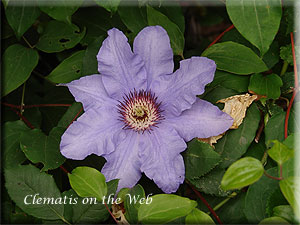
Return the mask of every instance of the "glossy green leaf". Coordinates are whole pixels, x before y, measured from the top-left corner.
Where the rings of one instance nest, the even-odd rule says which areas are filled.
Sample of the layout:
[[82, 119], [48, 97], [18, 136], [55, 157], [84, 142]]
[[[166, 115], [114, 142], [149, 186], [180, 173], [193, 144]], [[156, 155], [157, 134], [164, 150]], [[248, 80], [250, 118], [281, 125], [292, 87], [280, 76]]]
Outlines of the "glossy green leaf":
[[152, 197], [152, 201], [151, 204], [144, 204], [139, 206], [138, 213], [138, 220], [143, 223], [152, 223], [156, 224], [161, 223], [166, 223], [178, 218], [188, 215], [196, 206], [197, 204], [196, 202], [186, 198], [171, 194], [160, 194]]
[[273, 208], [280, 205], [284, 205], [288, 204], [288, 203], [282, 193], [280, 189], [279, 185], [275, 185], [277, 186], [271, 191], [270, 197], [269, 195], [266, 205], [266, 217], [270, 217], [273, 216]]
[[[273, 192], [274, 188], [278, 187], [278, 180], [271, 179], [265, 176], [262, 176], [259, 181], [255, 183], [248, 188], [246, 196], [244, 209], [244, 213], [248, 221], [248, 223], [255, 224], [259, 223], [262, 220], [267, 217], [266, 211], [266, 207], [268, 200], [268, 199]], [[269, 175], [277, 177], [277, 166], [266, 171]]]
[[281, 19], [282, 10], [281, 9], [281, 0], [268, 0], [264, 1], [256, 0], [251, 1], [235, 0], [227, 0], [226, 5], [227, 11], [230, 18], [234, 25], [241, 34], [249, 41], [259, 49], [263, 56], [268, 50], [278, 31]]
[[262, 72], [268, 70], [267, 66], [265, 64], [262, 59], [257, 56], [251, 49], [243, 45], [233, 42], [230, 41], [226, 42], [215, 44], [204, 51], [201, 55], [211, 59], [215, 61], [217, 65], [217, 69], [222, 70], [236, 74], [244, 75], [246, 74], [257, 73]]
[[246, 117], [244, 118], [243, 122], [238, 129], [234, 130], [227, 131], [223, 138], [219, 140], [215, 146], [215, 150], [220, 154], [223, 160], [220, 164], [220, 167], [227, 168], [231, 164], [241, 157], [247, 150], [251, 143], [255, 139], [257, 129], [259, 125], [260, 119], [260, 114], [259, 110], [256, 105], [257, 104], [252, 104], [248, 109], [246, 113]]
[[53, 82], [58, 83], [68, 83], [74, 80], [79, 79], [82, 75], [82, 68], [83, 58], [85, 54], [85, 50], [81, 50], [73, 54], [58, 65], [46, 78]]
[[274, 216], [275, 217], [271, 217], [263, 219], [259, 224], [289, 224], [288, 221], [287, 221], [284, 219], [283, 218]]
[[36, 1], [34, 0], [29, 3], [28, 2], [27, 0], [10, 0], [6, 8], [5, 12], [7, 20], [9, 24], [12, 28], [16, 34], [17, 38], [20, 38], [31, 26], [39, 16], [40, 15], [40, 11], [36, 5]]
[[85, 75], [98, 74], [98, 63], [97, 58], [96, 58], [100, 48], [104, 39], [104, 36], [97, 37], [94, 41], [89, 44], [85, 52], [82, 62], [82, 75]]
[[99, 6], [103, 7], [108, 11], [113, 13], [117, 11], [119, 5], [121, 0], [94, 0]]
[[77, 1], [69, 0], [61, 0], [55, 4], [51, 4], [49, 1], [45, 0], [39, 0], [39, 7], [43, 12], [47, 14], [54, 19], [60, 21], [66, 22], [70, 24], [71, 24], [71, 17], [77, 10], [80, 6], [82, 4], [83, 0], [75, 0]]
[[[20, 166], [13, 168], [5, 170], [5, 177], [6, 181], [5, 185], [11, 198], [22, 210], [30, 215], [43, 219], [51, 220], [64, 219], [63, 215], [64, 213], [64, 204], [58, 204], [59, 201], [63, 202], [60, 191], [58, 189], [52, 176], [45, 173], [41, 173], [38, 169], [31, 165], [27, 165], [25, 166]], [[33, 199], [35, 195], [35, 204], [33, 204]]]
[[167, 32], [169, 36], [171, 44], [171, 46], [175, 55], [181, 55], [183, 54], [184, 42], [184, 38], [183, 34], [177, 25], [174, 23], [166, 16], [160, 12], [149, 6], [147, 6], [147, 13], [148, 25], [152, 26], [157, 25], [159, 25], [163, 27]]
[[60, 138], [64, 131], [64, 129], [58, 128], [53, 128], [50, 133], [47, 137], [42, 131], [38, 129], [34, 129], [27, 132], [23, 132], [20, 138], [20, 145], [22, 150], [25, 154], [28, 159], [34, 163], [43, 163], [44, 167], [43, 166], [42, 171], [46, 171], [50, 169], [55, 169], [64, 163], [65, 159], [61, 154], [59, 146], [60, 142]]
[[224, 190], [237, 189], [247, 186], [255, 182], [260, 179], [261, 176], [263, 175], [264, 169], [260, 161], [254, 158], [250, 157], [247, 157], [240, 159], [235, 162], [228, 168], [223, 177], [221, 182], [221, 186]]
[[142, 8], [130, 5], [125, 5], [118, 8], [118, 14], [119, 14], [121, 19], [126, 26], [134, 33], [136, 34], [142, 30], [142, 29], [148, 25], [146, 11], [144, 7]]
[[284, 196], [294, 210], [300, 209], [300, 201], [299, 203], [300, 191], [298, 187], [297, 189], [296, 183], [296, 179], [300, 180], [298, 179], [300, 178], [290, 177], [289, 177], [284, 179], [279, 182], [280, 188]]
[[241, 76], [229, 73], [224, 71], [216, 70], [213, 82], [209, 84], [209, 87], [214, 87], [218, 85], [222, 86], [226, 88], [232, 89], [238, 92], [247, 92], [250, 78], [249, 76]]
[[144, 190], [142, 186], [139, 184], [128, 190], [124, 197], [125, 216], [127, 221], [131, 224], [137, 224], [138, 222], [138, 210], [141, 204], [146, 204], [145, 194]]
[[200, 141], [196, 139], [195, 139], [188, 143], [188, 146], [184, 156], [184, 159], [186, 167], [185, 166], [186, 172], [186, 178], [191, 179], [203, 176], [205, 174], [214, 168], [221, 160], [221, 156], [213, 150], [215, 149], [208, 144]]
[[250, 83], [248, 89], [260, 95], [266, 96], [271, 99], [275, 99], [279, 98], [281, 93], [280, 88], [283, 84], [283, 83], [280, 77], [276, 74], [270, 74], [266, 75], [260, 74], [253, 74], [250, 79]]
[[26, 160], [26, 158], [24, 154], [20, 148], [20, 137], [23, 132], [28, 132], [30, 129], [25, 125], [23, 121], [19, 120], [11, 122], [7, 122], [3, 125], [2, 142], [2, 158], [4, 166], [4, 168], [10, 168], [14, 167], [19, 164], [20, 164]]
[[274, 144], [271, 149], [268, 150], [268, 153], [270, 157], [280, 165], [281, 165], [292, 157], [293, 157], [294, 153], [293, 149], [291, 149], [285, 145], [281, 143], [277, 140], [272, 140], [273, 144]]
[[215, 224], [211, 217], [207, 214], [198, 209], [194, 209], [186, 216], [185, 220], [185, 224]]
[[293, 224], [298, 224], [300, 221], [297, 221], [295, 216], [293, 208], [289, 205], [280, 205], [273, 208], [273, 216], [277, 216], [282, 218]]
[[105, 179], [104, 175], [97, 170], [93, 168], [89, 167], [78, 167], [73, 170], [71, 174], [68, 174], [69, 179], [71, 186], [76, 192], [79, 196], [84, 197], [96, 197], [98, 201], [102, 200], [103, 196], [106, 196], [107, 192], [107, 184], [105, 183]]
[[81, 32], [80, 30], [76, 25], [72, 24], [70, 25], [63, 22], [55, 21], [56, 20], [51, 20], [46, 27], [36, 46], [39, 50], [49, 53], [58, 52], [63, 51], [63, 50], [72, 48], [77, 44], [78, 44], [85, 34], [85, 30], [84, 28]]
[[[77, 204], [73, 204], [73, 215], [72, 220], [74, 224], [97, 224], [101, 222], [103, 222], [107, 220], [109, 216], [109, 214], [105, 206], [102, 202], [97, 202], [97, 204], [83, 204], [82, 200], [84, 199], [82, 197], [78, 197], [78, 199]], [[107, 190], [108, 188], [107, 196], [111, 195], [114, 196], [116, 192], [118, 184], [118, 180], [112, 180], [108, 182], [107, 183]], [[110, 204], [107, 205], [110, 206]]]
[[72, 123], [74, 119], [79, 117], [82, 113], [83, 112], [83, 108], [82, 104], [78, 102], [74, 102], [68, 109], [64, 115], [62, 116], [57, 125], [57, 127], [60, 127], [66, 129]]
[[38, 51], [24, 47], [19, 44], [15, 44], [8, 47], [5, 51], [3, 55], [2, 61], [3, 65], [2, 76], [2, 96], [6, 95], [17, 88], [26, 81], [29, 77], [31, 73], [38, 63], [39, 58]]

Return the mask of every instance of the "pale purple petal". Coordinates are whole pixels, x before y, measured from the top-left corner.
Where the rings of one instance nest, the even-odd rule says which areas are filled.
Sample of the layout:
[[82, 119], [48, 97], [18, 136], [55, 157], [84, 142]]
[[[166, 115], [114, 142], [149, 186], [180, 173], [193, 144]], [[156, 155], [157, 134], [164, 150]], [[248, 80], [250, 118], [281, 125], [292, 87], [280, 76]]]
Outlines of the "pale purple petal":
[[111, 97], [120, 100], [126, 94], [135, 89], [137, 90], [146, 88], [146, 72], [143, 61], [140, 56], [133, 54], [133, 53], [126, 37], [122, 32], [115, 28], [108, 31], [108, 37], [104, 40], [102, 45], [97, 56], [98, 64], [98, 70], [103, 76], [103, 82], [106, 89]]
[[101, 171], [104, 175], [107, 181], [114, 179], [119, 179], [118, 190], [122, 188], [131, 188], [137, 183], [141, 176], [140, 168], [141, 164], [138, 154], [139, 149], [138, 148], [138, 140], [139, 136], [137, 132], [125, 130], [120, 135], [126, 137], [122, 141], [117, 147], [115, 151], [109, 154], [104, 156], [107, 161]]
[[189, 141], [195, 137], [202, 138], [207, 138], [212, 136], [216, 136], [224, 132], [230, 128], [234, 120], [227, 114], [223, 112], [216, 106], [206, 101], [197, 98], [196, 102], [191, 106], [193, 107], [183, 112], [179, 117], [174, 117], [167, 120], [176, 129], [180, 136], [184, 138], [185, 141]]
[[91, 107], [95, 106], [99, 107], [104, 102], [108, 100], [108, 94], [105, 88], [104, 88], [101, 75], [98, 74], [82, 77], [78, 80], [75, 80], [67, 84], [61, 84], [67, 86], [77, 102], [81, 102], [82, 103], [85, 110], [86, 110]]
[[182, 111], [191, 108], [192, 104], [196, 101], [196, 95], [199, 95], [203, 93], [205, 89], [205, 85], [209, 83], [213, 80], [215, 69], [216, 71], [216, 66], [215, 62], [205, 57], [192, 57], [192, 58], [180, 61], [180, 67], [174, 74], [170, 75], [161, 76], [160, 78], [161, 80], [154, 85], [150, 87], [155, 93], [159, 99], [162, 103], [162, 107], [166, 112], [176, 116], [180, 115]]
[[140, 170], [145, 173], [147, 177], [154, 180], [158, 187], [162, 189], [164, 192], [169, 193], [175, 192], [178, 189], [179, 185], [183, 183], [185, 174], [184, 165], [183, 159], [180, 153], [186, 149], [186, 144], [183, 140], [173, 128], [162, 123], [159, 124], [157, 129], [155, 129], [150, 133], [144, 133], [141, 138], [139, 148], [142, 165]]
[[173, 52], [170, 45], [170, 40], [166, 31], [160, 26], [150, 26], [143, 29], [136, 37], [133, 43], [133, 47], [134, 53], [140, 55], [145, 63], [145, 65], [147, 72], [148, 88], [152, 81], [156, 80], [158, 76], [163, 75], [169, 74], [173, 73], [174, 66], [173, 59]]
[[60, 146], [61, 152], [64, 156], [68, 158], [77, 160], [81, 160], [93, 153], [100, 156], [104, 154], [108, 154], [114, 151], [119, 142], [124, 138], [120, 134], [123, 124], [116, 119], [118, 115], [116, 110], [114, 106], [109, 106], [106, 101], [106, 105], [99, 108], [95, 107], [91, 108], [87, 111], [75, 121], [71, 124], [62, 136]]

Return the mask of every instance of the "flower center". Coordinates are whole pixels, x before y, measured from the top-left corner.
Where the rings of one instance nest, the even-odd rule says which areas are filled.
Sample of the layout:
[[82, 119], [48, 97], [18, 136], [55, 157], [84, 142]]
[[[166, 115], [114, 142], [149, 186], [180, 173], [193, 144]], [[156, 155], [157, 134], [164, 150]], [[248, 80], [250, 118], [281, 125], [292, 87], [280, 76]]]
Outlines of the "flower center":
[[162, 111], [160, 109], [160, 104], [162, 103], [157, 103], [157, 97], [149, 91], [140, 90], [139, 92], [135, 91], [128, 94], [123, 97], [123, 99], [118, 106], [120, 115], [120, 119], [125, 123], [123, 129], [132, 129], [139, 133], [142, 132], [142, 133], [146, 130], [150, 132], [152, 130], [152, 126], [156, 127], [160, 120], [165, 119], [161, 115]]

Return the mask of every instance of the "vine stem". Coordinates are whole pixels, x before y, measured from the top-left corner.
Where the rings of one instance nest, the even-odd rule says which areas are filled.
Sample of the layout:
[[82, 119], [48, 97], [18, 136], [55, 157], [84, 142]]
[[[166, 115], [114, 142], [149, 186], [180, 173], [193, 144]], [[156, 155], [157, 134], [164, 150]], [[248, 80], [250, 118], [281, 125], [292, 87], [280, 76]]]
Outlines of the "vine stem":
[[230, 26], [219, 35], [217, 36], [215, 40], [211, 43], [210, 44], [207, 48], [211, 47], [213, 45], [221, 39], [225, 33], [233, 29], [234, 27], [233, 23], [231, 26]]
[[216, 211], [229, 201], [231, 199], [237, 195], [236, 191], [235, 193], [234, 191], [233, 193], [221, 202], [219, 204], [212, 209], [215, 211]]
[[285, 60], [281, 71], [280, 76], [284, 75], [287, 70], [288, 66], [288, 62], [286, 61]]
[[112, 213], [107, 204], [105, 201], [103, 201], [106, 208], [109, 213], [117, 224], [118, 224], [118, 222]]
[[294, 39], [293, 32], [290, 33], [290, 34], [292, 49], [293, 56], [294, 70], [294, 85], [293, 94], [289, 104], [288, 107], [285, 118], [284, 130], [284, 134], [285, 140], [288, 136], [288, 122], [291, 109], [292, 106], [295, 98], [298, 92], [299, 88], [298, 83], [297, 68], [295, 52]]
[[23, 115], [24, 109], [24, 105], [25, 107], [24, 102], [25, 92], [26, 84], [26, 80], [23, 85], [22, 95], [21, 100], [20, 110], [20, 114]]
[[276, 177], [270, 175], [265, 171], [264, 170], [264, 174], [268, 177], [275, 180], [282, 180], [282, 177], [278, 177], [280, 178]]
[[194, 192], [206, 206], [208, 208], [210, 212], [215, 218], [219, 224], [224, 224], [221, 221], [219, 217], [214, 210], [209, 204], [206, 200], [200, 193], [200, 192], [195, 189], [192, 184], [191, 184], [187, 181], [186, 181], [192, 189]]

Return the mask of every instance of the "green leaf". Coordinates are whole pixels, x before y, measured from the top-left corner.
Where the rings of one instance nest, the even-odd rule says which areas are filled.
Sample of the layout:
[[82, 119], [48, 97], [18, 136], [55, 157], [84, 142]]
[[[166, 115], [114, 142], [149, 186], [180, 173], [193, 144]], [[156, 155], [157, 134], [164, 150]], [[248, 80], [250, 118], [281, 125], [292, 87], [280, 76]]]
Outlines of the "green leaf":
[[250, 79], [250, 83], [248, 89], [256, 93], [257, 94], [266, 96], [271, 99], [275, 99], [279, 98], [281, 93], [280, 88], [283, 84], [282, 80], [281, 79], [278, 75], [274, 74], [262, 75], [264, 74], [253, 74]]
[[126, 26], [135, 34], [139, 33], [143, 28], [147, 26], [147, 16], [146, 11], [144, 7], [140, 7], [129, 5], [122, 5], [122, 6], [118, 8], [118, 15], [119, 13], [121, 19]]
[[2, 96], [6, 95], [17, 88], [27, 80], [33, 70], [38, 64], [39, 56], [37, 51], [32, 49], [26, 48], [19, 44], [15, 44], [8, 47], [5, 51], [3, 55], [3, 62], [2, 85]]
[[300, 207], [299, 196], [300, 198], [300, 192], [299, 188], [297, 188], [295, 180], [300, 178], [293, 177], [289, 177], [285, 179], [284, 179], [279, 182], [280, 188], [284, 196], [294, 210], [298, 210]]
[[277, 140], [272, 140], [273, 144], [274, 144], [271, 149], [268, 150], [268, 153], [270, 157], [280, 165], [281, 165], [292, 157], [293, 157], [294, 153], [293, 149], [288, 148], [287, 146], [281, 143]]
[[104, 0], [94, 0], [99, 6], [103, 7], [108, 11], [112, 13], [115, 13], [117, 10], [121, 0], [108, 0], [102, 1]]
[[277, 139], [279, 141], [283, 141], [284, 139], [284, 124], [286, 112], [281, 112], [274, 115], [270, 118], [265, 126], [264, 133], [265, 131], [265, 142], [268, 147], [269, 147], [269, 141]]
[[172, 50], [173, 48], [173, 53], [176, 55], [181, 55], [183, 54], [184, 42], [184, 38], [183, 34], [177, 25], [170, 20], [169, 19], [169, 18], [160, 12], [149, 6], [147, 6], [147, 13], [148, 25], [152, 26], [157, 25], [159, 25], [163, 27], [167, 32], [170, 39]]
[[57, 127], [60, 127], [65, 129], [73, 122], [74, 118], [78, 118], [82, 113], [83, 112], [83, 108], [82, 104], [78, 102], [74, 102], [68, 109], [66, 113], [62, 116], [57, 125]]
[[284, 205], [288, 204], [288, 203], [282, 193], [278, 184], [271, 192], [271, 193], [268, 198], [266, 205], [266, 217], [271, 217], [273, 214], [273, 208], [279, 205]]
[[97, 170], [93, 168], [89, 167], [78, 167], [73, 170], [71, 174], [68, 174], [69, 179], [71, 186], [76, 192], [79, 196], [84, 197], [96, 197], [98, 201], [101, 201], [103, 197], [107, 194], [107, 184], [105, 183], [105, 179], [104, 175]]
[[282, 218], [286, 220], [292, 224], [298, 224], [300, 221], [297, 221], [295, 216], [294, 213], [293, 208], [289, 205], [280, 205], [273, 208], [273, 216], [277, 216]]
[[53, 82], [58, 83], [68, 83], [74, 80], [79, 79], [82, 75], [82, 68], [83, 58], [85, 54], [85, 50], [81, 50], [76, 52], [59, 64], [46, 78]]
[[[45, 173], [41, 173], [38, 169], [31, 165], [27, 165], [8, 169], [5, 170], [5, 178], [6, 182], [5, 185], [12, 200], [25, 212], [35, 217], [43, 219], [51, 220], [64, 219], [63, 215], [64, 213], [64, 204], [55, 204], [55, 201], [64, 201], [61, 197], [60, 191], [58, 189], [52, 176]], [[33, 204], [33, 199], [35, 195], [35, 204]]]
[[10, 0], [6, 8], [5, 12], [7, 20], [10, 26], [11, 26], [15, 33], [18, 39], [27, 31], [39, 16], [40, 14], [40, 10], [35, 6], [37, 1], [33, 0], [29, 4], [27, 0]]
[[[278, 187], [278, 181], [273, 179], [271, 179], [265, 176], [262, 176], [259, 181], [255, 183], [248, 188], [246, 196], [244, 209], [244, 213], [248, 221], [248, 223], [255, 224], [259, 223], [262, 220], [267, 217], [266, 212], [266, 207], [268, 200], [269, 196], [273, 193], [274, 188]], [[275, 167], [266, 171], [269, 175], [273, 176], [277, 176], [277, 168]]]
[[77, 10], [80, 6], [82, 4], [83, 0], [78, 0], [74, 1], [70, 0], [61, 0], [58, 2], [57, 3], [59, 4], [52, 4], [47, 0], [39, 0], [39, 7], [43, 12], [47, 14], [51, 17], [56, 20], [62, 21], [71, 24], [71, 17]]
[[231, 193], [227, 191], [224, 191], [221, 187], [221, 181], [223, 176], [225, 172], [225, 169], [219, 168], [219, 166], [218, 166], [207, 174], [206, 175], [199, 178], [191, 179], [189, 179], [190, 183], [194, 185], [200, 192], [203, 192], [210, 195], [219, 196], [227, 196]]
[[284, 219], [279, 217], [273, 216], [275, 217], [271, 217], [263, 219], [259, 224], [290, 224]]
[[46, 171], [50, 169], [55, 169], [64, 163], [65, 159], [61, 154], [59, 146], [60, 142], [60, 138], [64, 131], [63, 129], [59, 128], [53, 128], [50, 133], [47, 137], [42, 131], [38, 129], [34, 129], [27, 132], [23, 132], [20, 138], [20, 145], [22, 150], [30, 161], [34, 163], [41, 163], [45, 164], [41, 171]]
[[94, 41], [89, 44], [85, 52], [82, 63], [82, 75], [85, 75], [98, 74], [98, 62], [96, 57], [98, 53], [104, 39], [104, 36], [97, 37]]
[[[73, 215], [72, 220], [74, 224], [79, 224], [77, 223], [84, 224], [95, 224], [106, 221], [108, 219], [109, 215], [109, 214], [105, 206], [102, 202], [98, 202], [97, 204], [83, 204], [82, 202], [83, 198], [79, 197], [78, 198], [77, 204], [73, 204]], [[116, 191], [118, 183], [118, 180], [112, 180], [108, 182], [107, 181], [107, 185], [108, 191], [107, 196], [112, 195], [110, 194], [114, 195]]]
[[[296, 170], [295, 161], [296, 163], [295, 157], [293, 157], [291, 158], [282, 164], [282, 177], [285, 178], [289, 177], [297, 175], [295, 174]], [[280, 176], [280, 171], [278, 175]]]
[[162, 1], [160, 5], [157, 9], [158, 10], [165, 15], [174, 23], [178, 26], [182, 33], [184, 34], [185, 30], [185, 19], [183, 14], [181, 5], [179, 0], [173, 0], [171, 4], [167, 1]]
[[241, 93], [242, 92], [248, 92], [248, 88], [250, 76], [241, 76], [233, 74], [223, 71], [216, 70], [213, 82], [209, 84], [209, 87], [214, 87], [218, 85], [234, 90]]
[[217, 69], [222, 70], [236, 74], [244, 75], [253, 73], [257, 73], [262, 72], [268, 70], [267, 66], [265, 64], [262, 59], [257, 56], [251, 49], [243, 45], [233, 42], [229, 41], [226, 42], [215, 44], [210, 47], [203, 52], [202, 55], [211, 59], [215, 61], [217, 65]]
[[138, 218], [140, 222], [145, 223], [152, 223], [157, 224], [162, 223], [166, 223], [176, 219], [187, 215], [196, 207], [197, 203], [187, 198], [186, 198], [171, 194], [160, 194], [152, 197], [152, 201], [150, 204], [146, 204], [140, 205], [140, 208], [138, 210]]
[[10, 122], [6, 122], [3, 126], [3, 132], [2, 141], [3, 145], [2, 152], [2, 157], [4, 168], [11, 168], [16, 166], [20, 164], [26, 160], [26, 158], [24, 154], [20, 148], [20, 137], [23, 132], [26, 132], [30, 130], [24, 123], [23, 121], [19, 120], [18, 121]]
[[[245, 203], [245, 199], [246, 193], [242, 191], [242, 192], [233, 198], [232, 198], [226, 203], [226, 207], [221, 207], [217, 212], [218, 216], [221, 218], [223, 223], [226, 224], [246, 224], [248, 223], [243, 211]], [[219, 202], [221, 202], [220, 199]]]
[[293, 65], [293, 60], [292, 47], [290, 43], [289, 45], [280, 47], [280, 58], [285, 61], [292, 65]]
[[83, 37], [84, 37], [86, 29], [85, 28], [80, 33], [80, 30], [76, 25], [72, 24], [70, 25], [63, 22], [55, 21], [56, 20], [51, 20], [46, 27], [36, 46], [39, 50], [49, 53], [58, 52], [63, 51], [63, 50], [72, 48], [77, 44], [78, 44]]
[[220, 164], [220, 168], [227, 168], [231, 164], [241, 157], [247, 150], [251, 143], [255, 139], [257, 129], [259, 125], [260, 119], [260, 112], [256, 105], [257, 104], [252, 104], [248, 109], [245, 117], [242, 124], [235, 130], [231, 130], [226, 133], [223, 138], [219, 140], [215, 146], [215, 150], [220, 154], [223, 160]]
[[124, 197], [125, 216], [127, 221], [131, 224], [137, 224], [138, 222], [138, 210], [141, 205], [140, 202], [143, 204], [145, 204], [145, 194], [144, 190], [142, 186], [138, 184], [132, 188], [127, 190], [127, 192]]
[[215, 224], [214, 222], [209, 215], [205, 213], [198, 209], [194, 209], [186, 216], [185, 220], [185, 224]]
[[264, 169], [260, 161], [254, 158], [250, 157], [244, 157], [246, 158], [239, 159], [228, 168], [223, 177], [221, 182], [221, 186], [224, 190], [237, 189], [244, 187], [256, 182], [263, 175]]
[[227, 11], [230, 18], [237, 30], [249, 41], [259, 49], [263, 56], [268, 50], [278, 31], [280, 23], [282, 11], [281, 8], [281, 0], [267, 0], [263, 2], [259, 0], [250, 1], [236, 0], [227, 0], [226, 5]]
[[215, 149], [208, 144], [200, 141], [196, 139], [195, 139], [188, 143], [188, 145], [187, 150], [184, 155], [184, 159], [186, 167], [185, 166], [186, 172], [186, 178], [191, 179], [200, 177], [207, 173], [215, 167], [221, 160], [221, 156], [213, 150]]
[[75, 23], [83, 29], [85, 27], [87, 31], [86, 34], [80, 43], [84, 45], [88, 45], [91, 43], [100, 36], [106, 36], [107, 34], [107, 30], [108, 30], [113, 27], [120, 28], [119, 23], [120, 23], [120, 19], [116, 15], [110, 16], [112, 15], [103, 8], [99, 7], [81, 7], [72, 17], [73, 22]]

